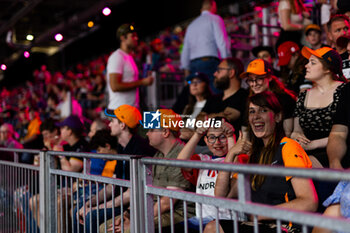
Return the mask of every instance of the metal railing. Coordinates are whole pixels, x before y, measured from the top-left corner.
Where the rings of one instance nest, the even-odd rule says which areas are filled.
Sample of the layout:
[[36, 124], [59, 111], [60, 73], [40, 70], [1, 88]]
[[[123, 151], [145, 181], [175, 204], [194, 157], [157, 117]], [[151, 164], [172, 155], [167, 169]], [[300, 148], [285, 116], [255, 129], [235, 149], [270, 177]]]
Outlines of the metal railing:
[[[58, 187], [69, 187], [75, 181], [90, 189], [93, 183], [104, 187], [108, 184], [118, 187], [123, 194], [123, 188], [130, 188], [130, 232], [145, 233], [153, 233], [157, 227], [158, 232], [162, 232], [161, 220], [155, 226], [153, 217], [154, 195], [158, 199], [163, 196], [170, 197], [170, 232], [175, 232], [175, 224], [173, 220], [174, 212], [172, 205], [175, 200], [182, 203], [184, 211], [184, 220], [188, 219], [187, 206], [192, 203], [211, 205], [216, 207], [216, 216], [219, 216], [219, 208], [230, 209], [234, 222], [234, 229], [238, 230], [238, 223], [243, 213], [253, 215], [255, 232], [258, 232], [258, 223], [257, 216], [262, 215], [276, 219], [276, 226], [281, 226], [283, 221], [290, 221], [301, 225], [304, 233], [308, 232], [309, 227], [316, 226], [333, 230], [347, 232], [350, 228], [350, 220], [331, 218], [312, 213], [274, 207], [250, 202], [250, 189], [248, 181], [249, 174], [260, 174], [272, 176], [291, 176], [329, 181], [350, 180], [349, 171], [336, 171], [324, 169], [304, 169], [247, 165], [240, 165], [224, 163], [181, 160], [143, 158], [139, 156], [115, 155], [68, 152], [0, 149], [2, 151], [29, 152], [40, 155], [40, 167], [12, 162], [0, 161], [0, 232], [39, 232], [35, 222], [32, 217], [36, 212], [37, 207], [40, 211], [40, 222], [39, 227], [41, 232], [76, 232], [73, 228], [73, 216], [69, 214], [68, 209], [73, 209], [80, 206], [78, 196], [73, 200], [74, 190], [59, 191]], [[167, 166], [185, 168], [218, 170], [234, 172], [238, 173], [238, 199], [229, 199], [203, 195], [187, 191], [179, 191], [152, 186], [152, 168], [154, 166]], [[109, 160], [128, 161], [130, 168], [130, 180], [89, 175], [87, 171], [87, 164], [89, 158], [101, 158]], [[84, 167], [82, 173], [62, 171], [55, 167], [55, 157], [59, 156], [71, 156], [83, 159]], [[39, 206], [34, 207], [37, 200], [30, 198], [40, 193]], [[103, 210], [106, 214], [106, 192], [104, 188]], [[183, 221], [183, 232], [189, 232], [187, 221]], [[84, 196], [82, 206], [91, 199], [86, 197], [83, 191]], [[97, 187], [96, 193], [90, 191], [90, 196], [99, 194]], [[203, 227], [200, 223], [198, 231], [203, 233]], [[65, 202], [58, 202], [58, 198], [68, 200]], [[119, 213], [123, 213], [123, 204]], [[218, 222], [216, 228], [217, 233], [219, 229]], [[99, 232], [99, 227], [93, 232]], [[276, 232], [282, 232], [279, 227]], [[115, 219], [114, 213], [110, 218]], [[116, 197], [112, 194], [112, 200]], [[66, 206], [65, 211], [61, 210]], [[106, 222], [105, 218], [101, 222]], [[115, 224], [113, 219], [113, 229]], [[71, 221], [71, 225], [67, 224]]]
[[[144, 187], [142, 188], [144, 193], [145, 212], [146, 220], [145, 232], [154, 233], [153, 218], [153, 209], [150, 204], [150, 198], [152, 195], [169, 197], [171, 201], [177, 200], [183, 201], [185, 211], [188, 202], [194, 202], [211, 205], [216, 207], [216, 215], [218, 220], [218, 208], [230, 209], [232, 212], [235, 232], [238, 232], [238, 217], [242, 213], [253, 215], [254, 223], [254, 232], [258, 232], [258, 223], [257, 218], [259, 215], [269, 217], [276, 220], [276, 225], [281, 226], [282, 221], [292, 222], [302, 225], [302, 229], [303, 233], [308, 232], [308, 227], [315, 226], [328, 229], [335, 231], [350, 232], [350, 220], [338, 219], [322, 216], [318, 214], [274, 207], [250, 202], [250, 187], [248, 179], [248, 174], [259, 174], [273, 176], [289, 176], [307, 178], [318, 180], [331, 181], [350, 181], [350, 176], [348, 171], [336, 171], [325, 169], [306, 169], [275, 167], [252, 165], [238, 165], [223, 163], [191, 161], [185, 160], [142, 158], [141, 161]], [[237, 200], [194, 194], [190, 192], [170, 190], [152, 186], [151, 180], [150, 165], [172, 166], [184, 168], [199, 169], [207, 169], [234, 172], [238, 173], [238, 198]], [[185, 222], [183, 232], [188, 232], [186, 221]], [[219, 224], [216, 220], [216, 232], [219, 232]], [[199, 232], [204, 232], [200, 224]], [[175, 232], [173, 224], [170, 232]], [[276, 232], [281, 232], [280, 226]]]

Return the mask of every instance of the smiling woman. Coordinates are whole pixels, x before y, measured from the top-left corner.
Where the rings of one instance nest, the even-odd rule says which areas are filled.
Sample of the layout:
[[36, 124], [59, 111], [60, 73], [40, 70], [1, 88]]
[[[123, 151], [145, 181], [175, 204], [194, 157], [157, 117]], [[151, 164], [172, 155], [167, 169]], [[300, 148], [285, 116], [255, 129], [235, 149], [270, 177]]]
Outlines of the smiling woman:
[[[248, 101], [249, 107], [249, 131], [251, 140], [250, 144], [241, 134], [236, 144], [230, 149], [225, 158], [225, 162], [238, 162], [237, 155], [247, 153], [247, 146], [251, 145], [249, 163], [270, 166], [277, 166], [307, 168], [311, 168], [311, 161], [300, 145], [295, 141], [285, 136], [282, 124], [282, 108], [276, 96], [271, 92], [264, 92], [251, 96]], [[250, 178], [251, 198], [252, 202], [270, 205], [297, 210], [306, 211], [315, 211], [317, 208], [317, 195], [313, 184], [311, 180], [297, 177], [273, 177], [255, 174], [252, 174]], [[236, 175], [224, 171], [220, 171], [216, 182], [215, 191], [215, 196], [231, 198], [237, 198], [237, 194]], [[275, 224], [270, 224], [269, 218], [262, 216], [258, 216], [258, 220], [265, 220], [259, 224], [259, 232], [276, 232], [277, 228]], [[220, 220], [220, 232], [233, 232], [233, 220]], [[238, 223], [239, 232], [253, 232], [254, 224], [243, 222]], [[288, 232], [296, 232], [300, 231], [300, 227], [294, 224], [285, 222], [281, 225]], [[214, 232], [217, 224], [213, 221], [207, 225], [204, 232]]]
[[280, 82], [277, 77], [273, 76], [271, 72], [271, 69], [268, 63], [262, 59], [254, 59], [248, 66], [246, 72], [242, 73], [240, 77], [245, 78], [250, 90], [250, 95], [255, 94], [261, 93], [265, 91], [270, 91], [274, 93], [278, 98], [281, 103], [283, 109], [282, 113], [283, 119], [283, 125], [285, 132], [286, 136], [290, 136], [293, 128], [293, 113], [295, 105], [295, 97], [293, 93], [284, 87], [283, 83]]

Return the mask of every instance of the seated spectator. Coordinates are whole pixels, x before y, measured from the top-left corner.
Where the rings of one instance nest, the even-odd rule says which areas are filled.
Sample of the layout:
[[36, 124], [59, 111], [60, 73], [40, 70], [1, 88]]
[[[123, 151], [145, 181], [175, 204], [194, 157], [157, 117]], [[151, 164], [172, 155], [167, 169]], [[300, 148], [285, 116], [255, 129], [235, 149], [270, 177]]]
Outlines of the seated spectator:
[[[90, 152], [89, 147], [86, 141], [83, 136], [84, 130], [84, 126], [78, 117], [74, 115], [71, 115], [61, 122], [56, 125], [60, 127], [60, 136], [63, 141], [67, 142], [67, 144], [60, 146], [56, 146], [53, 150], [60, 151], [84, 152]], [[83, 162], [81, 158], [78, 158], [66, 156], [58, 156], [60, 162], [59, 164], [61, 169], [65, 171], [81, 172], [83, 168]]]
[[[58, 147], [64, 146], [63, 145], [63, 143], [60, 137], [60, 130], [58, 126], [56, 124], [56, 120], [50, 118], [46, 120], [40, 125], [40, 129], [42, 136], [43, 140], [44, 150], [54, 150]], [[39, 156], [40, 155], [36, 155], [34, 158], [34, 165], [38, 166], [40, 165]]]
[[[287, 89], [284, 86], [276, 77], [271, 74], [271, 70], [267, 62], [261, 59], [256, 59], [249, 63], [246, 71], [240, 75], [241, 79], [246, 78], [246, 81], [250, 89], [250, 94], [256, 94], [261, 93], [265, 91], [272, 91], [278, 98], [281, 103], [283, 110], [283, 127], [286, 135], [288, 136], [292, 133], [293, 127], [293, 113], [295, 105], [295, 96]], [[243, 128], [244, 134], [246, 131], [246, 127]], [[245, 126], [247, 125], [245, 121], [244, 123]]]
[[218, 95], [213, 98], [209, 99], [206, 105], [198, 117], [200, 119], [204, 119], [205, 114], [211, 117], [215, 117], [217, 116], [226, 118], [230, 124], [232, 124], [236, 130], [236, 136], [238, 136], [238, 132], [241, 127], [245, 110], [246, 101], [248, 94], [246, 90], [241, 87], [241, 83], [240, 74], [244, 71], [244, 67], [240, 59], [234, 58], [228, 58], [221, 61], [214, 75], [215, 76], [214, 83], [217, 89], [223, 91], [223, 93]]
[[305, 37], [306, 41], [311, 49], [315, 50], [320, 48], [328, 45], [322, 44], [322, 31], [320, 27], [316, 24], [311, 24], [307, 26], [304, 31], [305, 31]]
[[[162, 124], [160, 129], [150, 129], [147, 133], [150, 143], [150, 145], [159, 150], [154, 156], [156, 158], [176, 159], [179, 153], [183, 148], [183, 144], [179, 138], [179, 126], [169, 125], [167, 122], [171, 121], [176, 123], [177, 121], [181, 120], [181, 117], [173, 111], [168, 109], [161, 109], [160, 111], [165, 120], [164, 119], [165, 125]], [[154, 164], [152, 169], [153, 173], [153, 186], [155, 186], [175, 190], [188, 190], [191, 186], [190, 182], [184, 178], [181, 172], [181, 168], [155, 165]], [[157, 229], [159, 218], [160, 219], [162, 227], [170, 226], [171, 222], [175, 224], [183, 221], [184, 217], [183, 204], [173, 199], [173, 222], [170, 218], [170, 198], [165, 196], [160, 196], [160, 210], [158, 210], [157, 196], [154, 196], [154, 225]], [[115, 229], [111, 229], [112, 220], [110, 220], [106, 223], [102, 224], [100, 228], [100, 232], [105, 232], [105, 227], [108, 227], [108, 232], [121, 232], [121, 216], [117, 216], [115, 224], [116, 224]], [[124, 232], [129, 232], [130, 228], [130, 221], [129, 223], [130, 216], [127, 211], [123, 213], [124, 223]], [[188, 217], [192, 217], [192, 212], [190, 206], [188, 208]], [[161, 216], [158, 216], [158, 211], [160, 212]]]
[[329, 47], [325, 47], [315, 50], [304, 47], [301, 54], [309, 60], [306, 66], [306, 74], [305, 78], [313, 82], [313, 88], [299, 94], [295, 110], [294, 127], [293, 132], [291, 136], [294, 140], [298, 141], [303, 148], [308, 154], [313, 156], [321, 163], [323, 167], [329, 168], [329, 163], [326, 151], [326, 147], [328, 142], [328, 137], [331, 130], [336, 109], [339, 102], [339, 97], [341, 90], [345, 85], [343, 82], [347, 80], [345, 78], [342, 74], [342, 62], [341, 58], [337, 52]]
[[[111, 131], [111, 135], [117, 138], [119, 144], [117, 148], [118, 153], [129, 155], [137, 155], [152, 156], [155, 154], [156, 150], [149, 145], [148, 141], [141, 137], [137, 133], [137, 129], [139, 125], [139, 121], [142, 119], [141, 114], [137, 108], [129, 105], [122, 105], [113, 111], [105, 109], [105, 115], [111, 119], [109, 126]], [[107, 214], [106, 219], [112, 218], [112, 185], [107, 185], [105, 189], [100, 190], [99, 200], [96, 195], [91, 198], [92, 205], [90, 208], [90, 200], [85, 202], [85, 221], [86, 232], [97, 232], [97, 228], [104, 220], [104, 212], [103, 210], [97, 213], [96, 207], [102, 203], [104, 199], [104, 191], [106, 189], [107, 205]], [[115, 199], [115, 214], [117, 215], [121, 214], [120, 209], [121, 204], [125, 205], [125, 210], [129, 203], [129, 190], [124, 190], [123, 194], [120, 193], [120, 188], [116, 186], [115, 191], [116, 196]], [[129, 170], [130, 166], [128, 161], [119, 161], [113, 174], [115, 178], [130, 180], [130, 172]], [[84, 208], [80, 207], [79, 214], [80, 218], [84, 220]], [[90, 230], [90, 216], [92, 219], [92, 227]], [[124, 203], [121, 203], [120, 195], [122, 195]], [[97, 214], [99, 217], [99, 222], [97, 222]], [[80, 223], [85, 223], [81, 219]], [[73, 224], [78, 224], [75, 220]], [[106, 141], [106, 148], [108, 143]], [[98, 140], [97, 138], [93, 140]]]
[[60, 119], [60, 113], [57, 107], [59, 103], [59, 101], [56, 95], [52, 92], [48, 94], [47, 101], [47, 105], [45, 111], [45, 118], [50, 118], [58, 120]]
[[[249, 107], [249, 131], [251, 143], [246, 140], [241, 133], [236, 144], [231, 148], [226, 156], [225, 161], [230, 163], [238, 161], [237, 155], [250, 153], [249, 164], [258, 164], [262, 165], [307, 168], [311, 168], [312, 165], [310, 159], [300, 145], [295, 141], [285, 136], [282, 124], [282, 108], [276, 96], [270, 92], [264, 92], [251, 96], [248, 101]], [[317, 196], [314, 191], [314, 185], [310, 179], [295, 177], [278, 177], [253, 174], [250, 177], [251, 202], [277, 206], [278, 207], [302, 211], [316, 211], [317, 207]], [[231, 172], [219, 171], [215, 187], [215, 196], [230, 198], [237, 198], [238, 192], [236, 183], [237, 181], [236, 176], [231, 176]], [[262, 220], [268, 220], [269, 218], [262, 216], [258, 216], [259, 226], [259, 232], [277, 231], [275, 221], [271, 224]], [[233, 220], [219, 220], [220, 226], [220, 232], [233, 232]], [[253, 232], [254, 224], [244, 224], [239, 221], [238, 226], [239, 232]], [[282, 222], [282, 227], [285, 228], [291, 233], [293, 229], [300, 232], [300, 226], [286, 222]], [[204, 233], [214, 232], [216, 223], [214, 221], [207, 224]]]
[[87, 93], [87, 98], [91, 103], [90, 107], [93, 108], [99, 107], [104, 99], [105, 85], [105, 81], [102, 75], [95, 75], [93, 79], [93, 83], [92, 90]]
[[[222, 126], [218, 128], [213, 127], [207, 128], [202, 127], [196, 129], [196, 131], [178, 155], [177, 159], [208, 161], [223, 162], [228, 151], [235, 143], [234, 134], [234, 128], [227, 122], [223, 119], [217, 118], [214, 119], [222, 121]], [[199, 169], [187, 169], [183, 168], [182, 170], [186, 179], [196, 186], [196, 193], [201, 194], [214, 196], [214, 191], [217, 175], [217, 171], [205, 169], [197, 170]], [[189, 228], [195, 229], [199, 229], [199, 220], [201, 215], [203, 219], [203, 229], [206, 224], [216, 218], [216, 207], [202, 204], [202, 212], [201, 214], [199, 204], [196, 203], [196, 216], [189, 219]], [[196, 146], [204, 135], [204, 140], [209, 149], [212, 153], [212, 155], [202, 154], [194, 154]], [[219, 214], [219, 219], [232, 219], [230, 210], [220, 209]]]
[[291, 41], [287, 41], [283, 43], [278, 47], [278, 54], [279, 60], [278, 64], [281, 68], [281, 77], [283, 82], [286, 86], [290, 90], [297, 94], [302, 91], [303, 91], [312, 87], [312, 83], [306, 80], [305, 79], [305, 72], [306, 74], [305, 65], [307, 64], [307, 60], [301, 55], [300, 51], [300, 47], [295, 43]]
[[[74, 115], [71, 115], [61, 122], [56, 124], [56, 126], [60, 127], [60, 139], [68, 144], [63, 145], [59, 144], [54, 146], [52, 150], [59, 151], [84, 152], [90, 152], [88, 145], [83, 136], [84, 127], [82, 123], [78, 117]], [[83, 168], [83, 162], [81, 158], [72, 157], [68, 156], [58, 156], [59, 161], [57, 166], [64, 171], [75, 172], [81, 172]], [[60, 199], [60, 195], [57, 195], [58, 216], [62, 213], [66, 213], [66, 202], [68, 207], [70, 204], [71, 197], [67, 187], [66, 186], [70, 184], [60, 184], [61, 189], [58, 190], [59, 193], [63, 193], [62, 198], [64, 199]], [[40, 196], [39, 194], [29, 200], [31, 212], [34, 210], [39, 211], [39, 200]], [[65, 230], [65, 217], [62, 223], [58, 217], [57, 224], [58, 228], [59, 233], [61, 228]], [[39, 214], [37, 213], [33, 215], [38, 226], [40, 226], [40, 221]], [[66, 191], [67, 193], [68, 199], [66, 199]], [[62, 202], [63, 209], [60, 208]]]
[[[208, 99], [212, 96], [209, 84], [209, 79], [207, 75], [203, 73], [197, 72], [185, 78], [188, 83], [190, 88], [190, 94], [188, 103], [185, 107], [183, 114], [184, 115], [190, 116], [189, 119], [195, 119], [204, 107]], [[186, 141], [190, 139], [194, 132], [194, 128], [183, 128], [179, 131], [181, 132], [180, 137], [181, 139]]]
[[[73, 212], [73, 216], [74, 232], [76, 232], [79, 224], [79, 232], [84, 232], [84, 227], [80, 224], [85, 224], [86, 230], [85, 232], [97, 232], [97, 227], [99, 227], [99, 224], [97, 224], [97, 215], [96, 198], [95, 194], [100, 191], [99, 195], [100, 199], [98, 203], [103, 202], [104, 192], [103, 185], [100, 185], [100, 190], [96, 190], [96, 184], [92, 183], [90, 193], [90, 186], [85, 186], [85, 199], [84, 201], [83, 188], [79, 188], [80, 195], [78, 205], [74, 208]], [[117, 154], [117, 147], [118, 145], [116, 136], [112, 136], [110, 130], [103, 129], [97, 131], [91, 139], [90, 145], [93, 150], [97, 150], [97, 153], [112, 154]], [[108, 161], [104, 161], [104, 165], [103, 170], [100, 175], [108, 177], [115, 177], [115, 169], [118, 162], [116, 160]], [[109, 184], [106, 187], [106, 196], [109, 201], [106, 203], [107, 207], [107, 219], [112, 216], [111, 200], [112, 190], [113, 185]], [[104, 202], [99, 207], [99, 217], [101, 223], [104, 218]], [[121, 160], [117, 168], [126, 170], [126, 168], [122, 166]], [[115, 213], [116, 215], [120, 214], [120, 209], [115, 207]], [[92, 218], [92, 228], [90, 228], [90, 214]], [[85, 211], [86, 217], [84, 214], [84, 209], [83, 207], [85, 201]], [[127, 197], [124, 204], [128, 204], [128, 200]], [[114, 190], [118, 193], [119, 187]], [[89, 200], [92, 196], [91, 205]]]
[[[90, 174], [97, 175], [101, 175], [102, 172], [105, 165], [105, 161], [102, 159], [95, 158], [91, 158], [90, 161]], [[88, 138], [91, 140], [93, 138], [97, 131], [105, 129], [109, 129], [107, 125], [102, 119], [98, 118], [91, 123], [90, 130], [88, 134]], [[92, 152], [96, 152], [95, 148]]]
[[330, 167], [330, 168], [335, 169], [342, 169], [350, 167], [350, 150], [347, 148], [350, 144], [349, 128], [350, 124], [350, 110], [348, 102], [350, 98], [350, 85], [348, 82], [342, 90], [339, 99], [339, 101], [333, 121], [334, 120], [332, 128], [329, 137], [327, 147], [327, 151]]
[[[23, 145], [24, 148], [29, 149], [40, 149], [43, 147], [41, 134], [40, 133], [40, 128], [41, 122], [38, 109], [37, 109], [33, 107], [29, 109], [29, 115], [28, 113], [29, 119], [29, 123], [27, 128], [27, 132], [23, 139], [20, 141]], [[31, 154], [27, 153], [22, 153], [20, 160], [20, 162], [31, 164], [33, 164], [34, 158], [35, 157]]]
[[[14, 129], [12, 125], [7, 123], [4, 123], [0, 128], [0, 145], [1, 147], [10, 148], [22, 149], [24, 147], [19, 142], [14, 139], [14, 133], [15, 133]], [[13, 153], [9, 152], [1, 152], [0, 155], [0, 160], [13, 161], [14, 161], [14, 157]]]

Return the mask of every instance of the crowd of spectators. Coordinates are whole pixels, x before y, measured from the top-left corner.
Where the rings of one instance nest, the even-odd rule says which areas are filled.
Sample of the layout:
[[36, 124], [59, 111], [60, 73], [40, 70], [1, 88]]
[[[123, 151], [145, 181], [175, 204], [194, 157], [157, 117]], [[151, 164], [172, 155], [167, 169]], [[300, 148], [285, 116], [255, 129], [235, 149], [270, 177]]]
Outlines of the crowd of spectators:
[[[227, 34], [241, 29], [228, 25], [215, 32], [211, 43], [200, 41], [197, 29], [208, 30], [207, 21], [214, 21], [220, 29], [224, 22], [217, 14], [215, 1], [205, 0], [202, 7], [202, 14], [185, 30], [178, 27], [165, 30], [147, 42], [139, 40], [137, 47], [127, 47], [142, 77], [148, 78], [149, 71], [168, 72], [185, 71], [185, 85], [173, 108], [159, 111], [165, 116], [174, 116], [168, 121], [179, 121], [181, 114], [190, 119], [203, 120], [209, 118], [219, 119], [223, 124], [220, 128], [181, 128], [177, 125], [162, 125], [162, 129], [150, 129], [146, 134], [147, 140], [140, 133], [137, 126], [142, 118], [139, 106], [130, 103], [109, 107], [108, 95], [115, 90], [106, 91], [110, 81], [107, 75], [120, 74], [116, 71], [108, 73], [108, 63], [112, 60], [110, 54], [103, 55], [86, 63], [80, 63], [70, 70], [63, 72], [50, 72], [44, 64], [33, 73], [34, 80], [11, 90], [1, 89], [1, 113], [0, 142], [2, 147], [40, 149], [63, 151], [133, 154], [167, 158], [219, 161], [307, 168], [330, 168], [341, 169], [350, 167], [347, 147], [350, 112], [345, 99], [349, 94], [348, 76], [350, 67], [350, 20], [345, 14], [333, 14], [326, 24], [328, 36], [322, 36], [324, 27], [313, 23], [303, 1], [280, 0], [277, 11], [281, 24], [281, 32], [276, 43], [271, 46], [256, 46], [249, 56], [256, 57], [246, 65], [238, 57], [231, 57], [238, 52], [231, 48]], [[251, 180], [252, 201], [303, 211], [323, 212], [322, 203], [333, 191], [336, 184], [324, 188], [322, 182], [313, 182], [307, 179], [288, 177], [276, 179], [259, 175], [252, 175]], [[197, 193], [230, 198], [237, 198], [236, 174], [203, 170], [173, 168], [154, 165], [153, 170], [153, 185], [176, 190], [192, 190], [194, 184]], [[121, 213], [121, 206], [129, 207], [129, 190], [118, 191], [114, 201], [111, 196], [112, 188], [108, 186], [100, 193], [107, 192], [109, 221], [103, 223], [103, 211], [99, 212], [95, 209], [103, 200], [92, 197], [93, 202], [80, 196], [78, 205], [72, 210], [75, 225], [74, 229], [92, 225], [92, 233], [97, 229], [120, 232], [120, 222], [122, 217], [127, 231], [128, 227], [129, 212]], [[129, 179], [129, 164], [95, 159], [91, 161], [90, 174]], [[162, 197], [154, 202], [154, 219], [164, 227], [170, 226], [170, 198]], [[201, 213], [197, 207], [188, 209], [193, 229], [198, 228], [199, 223], [194, 215], [205, 217], [204, 226], [208, 222], [205, 232], [211, 232], [215, 228], [214, 211], [205, 205]], [[81, 172], [83, 168], [83, 160], [73, 157], [57, 156], [58, 168], [66, 171]], [[138, 37], [130, 25], [122, 25], [123, 32], [117, 31], [117, 36], [121, 41], [121, 47], [133, 41], [129, 37]], [[220, 221], [220, 232], [231, 232], [232, 220], [226, 210], [220, 210], [220, 214], [226, 221]], [[183, 206], [174, 200], [174, 224], [183, 221]], [[19, 157], [20, 162], [39, 165], [38, 157], [23, 153]], [[30, 211], [38, 210], [39, 194], [31, 198]], [[340, 209], [338, 197], [334, 203], [326, 202], [326, 207], [335, 204]], [[13, 154], [4, 154], [4, 159], [13, 161]], [[213, 50], [215, 43], [221, 43], [221, 51]], [[299, 231], [299, 226], [289, 226], [288, 231]], [[69, 199], [62, 199], [63, 206], [70, 206]], [[111, 229], [111, 219], [115, 215], [115, 229]], [[196, 46], [209, 46], [198, 50], [191, 55]], [[61, 184], [61, 193], [69, 184]], [[243, 225], [238, 226], [248, 231], [253, 230]], [[146, 93], [140, 90], [141, 101]], [[204, 192], [203, 188], [206, 184], [211, 187]], [[39, 223], [38, 214], [34, 214], [34, 219]], [[111, 208], [112, 202], [116, 208], [114, 214]], [[63, 228], [67, 222], [57, 224]], [[211, 87], [215, 87], [216, 94], [212, 93]], [[221, 33], [222, 38], [217, 38], [216, 33]], [[264, 220], [264, 216], [259, 216], [259, 220]], [[206, 50], [213, 53], [201, 53]], [[271, 225], [264, 225], [269, 230]], [[312, 193], [315, 188], [318, 194]]]

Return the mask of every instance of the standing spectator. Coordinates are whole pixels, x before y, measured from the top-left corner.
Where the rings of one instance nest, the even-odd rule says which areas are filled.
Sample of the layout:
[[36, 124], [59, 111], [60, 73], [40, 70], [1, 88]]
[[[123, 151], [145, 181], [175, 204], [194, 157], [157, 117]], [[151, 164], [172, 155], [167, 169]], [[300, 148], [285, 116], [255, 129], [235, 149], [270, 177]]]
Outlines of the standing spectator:
[[302, 0], [280, 0], [279, 2], [278, 9], [279, 19], [282, 29], [280, 36], [276, 43], [276, 49], [281, 44], [286, 41], [292, 41], [296, 43], [300, 46], [302, 43], [302, 33], [305, 25], [309, 24], [311, 21], [308, 19], [310, 15], [304, 4]]
[[151, 76], [138, 80], [139, 72], [137, 66], [131, 54], [136, 47], [137, 46], [138, 38], [133, 25], [127, 24], [122, 24], [117, 30], [117, 37], [120, 42], [120, 48], [113, 52], [108, 59], [107, 68], [107, 85], [109, 97], [108, 105], [108, 109], [115, 109], [124, 104], [128, 104], [139, 108], [139, 92], [138, 88], [141, 86], [150, 86], [153, 82], [153, 77]]
[[348, 57], [349, 55], [346, 49], [346, 47], [342, 47], [337, 44], [336, 42], [339, 37], [349, 35], [349, 31], [350, 25], [349, 18], [345, 15], [343, 15], [339, 14], [341, 15], [336, 15], [331, 18], [327, 24], [328, 30], [328, 37], [332, 43], [331, 46], [336, 49], [336, 50], [340, 55], [343, 61], [343, 73], [346, 74], [345, 78], [350, 79], [350, 62], [348, 62]]
[[[14, 134], [15, 132], [12, 125], [7, 123], [4, 123], [0, 128], [0, 139], [1, 147], [10, 148], [22, 149], [24, 147], [19, 142], [14, 139]], [[1, 152], [0, 157], [1, 160], [14, 161], [13, 157], [13, 153]]]
[[208, 75], [210, 79], [210, 86], [215, 93], [220, 92], [214, 86], [214, 78], [213, 74], [220, 61], [219, 58], [226, 58], [231, 56], [230, 45], [230, 41], [228, 37], [223, 19], [219, 16], [215, 14], [217, 10], [216, 2], [213, 0], [204, 0], [202, 4], [201, 15], [194, 20], [188, 27], [185, 35], [183, 48], [181, 55], [181, 68], [185, 69], [185, 75], [187, 76], [191, 73], [198, 72], [202, 72]]

